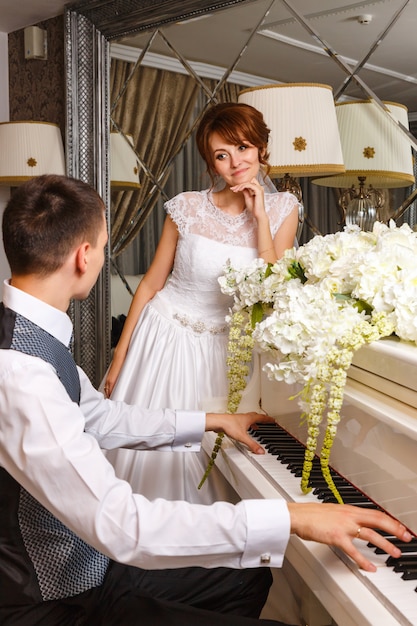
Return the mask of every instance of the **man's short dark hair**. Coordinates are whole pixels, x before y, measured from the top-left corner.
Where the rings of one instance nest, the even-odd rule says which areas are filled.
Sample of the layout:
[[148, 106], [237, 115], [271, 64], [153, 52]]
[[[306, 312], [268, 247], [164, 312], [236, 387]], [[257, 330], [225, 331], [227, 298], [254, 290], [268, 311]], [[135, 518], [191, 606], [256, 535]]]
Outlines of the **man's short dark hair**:
[[42, 175], [29, 180], [14, 191], [4, 211], [2, 224], [4, 249], [12, 272], [16, 275], [33, 274], [48, 275], [60, 268], [71, 251], [77, 244], [87, 240], [94, 247], [103, 224], [104, 204], [97, 192], [89, 185], [78, 179], [56, 175]]

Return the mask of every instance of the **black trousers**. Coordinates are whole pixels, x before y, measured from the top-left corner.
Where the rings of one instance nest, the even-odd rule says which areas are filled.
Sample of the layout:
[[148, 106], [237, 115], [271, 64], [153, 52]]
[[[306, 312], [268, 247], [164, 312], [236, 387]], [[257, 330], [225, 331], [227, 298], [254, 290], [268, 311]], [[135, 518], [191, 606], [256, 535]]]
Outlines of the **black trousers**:
[[272, 578], [269, 569], [265, 568], [244, 570], [191, 568], [150, 571], [112, 563], [102, 585], [77, 596], [63, 600], [46, 602], [22, 607], [0, 607], [0, 623], [4, 626], [92, 626], [146, 626], [247, 626], [281, 624], [272, 620], [259, 620], [258, 617], [266, 601]]

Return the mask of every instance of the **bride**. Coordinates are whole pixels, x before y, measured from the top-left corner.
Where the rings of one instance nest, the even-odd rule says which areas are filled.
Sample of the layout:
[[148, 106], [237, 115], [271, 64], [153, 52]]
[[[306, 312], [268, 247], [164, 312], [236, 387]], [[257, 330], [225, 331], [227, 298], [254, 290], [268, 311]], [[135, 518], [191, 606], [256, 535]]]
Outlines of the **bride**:
[[[196, 134], [197, 145], [212, 181], [211, 189], [181, 193], [164, 204], [167, 214], [162, 234], [153, 262], [136, 290], [113, 360], [102, 384], [106, 396], [151, 408], [172, 408], [226, 411], [228, 385], [226, 367], [228, 328], [225, 319], [232, 304], [230, 297], [221, 293], [218, 280], [229, 258], [234, 267], [243, 266], [258, 256], [273, 264], [294, 243], [298, 220], [298, 200], [289, 192], [277, 192], [268, 178], [268, 129], [260, 112], [248, 105], [240, 103], [221, 103], [208, 109], [201, 121]], [[201, 490], [197, 488], [209, 460], [203, 450], [196, 454], [119, 450], [107, 454], [118, 475], [128, 480], [136, 491], [151, 499], [158, 497], [207, 504], [217, 500], [236, 501], [239, 497], [215, 468]], [[240, 410], [260, 410], [255, 375], [246, 386], [251, 398]]]

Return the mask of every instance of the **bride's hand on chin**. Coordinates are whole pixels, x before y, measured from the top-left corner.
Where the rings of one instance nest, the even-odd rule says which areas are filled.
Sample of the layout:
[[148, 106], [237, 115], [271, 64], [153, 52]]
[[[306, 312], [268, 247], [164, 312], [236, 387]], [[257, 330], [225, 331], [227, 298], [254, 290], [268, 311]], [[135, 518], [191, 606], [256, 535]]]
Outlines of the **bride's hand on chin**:
[[264, 189], [257, 179], [253, 177], [250, 181], [242, 183], [229, 188], [236, 193], [243, 193], [245, 200], [245, 205], [256, 220], [266, 214], [264, 200]]

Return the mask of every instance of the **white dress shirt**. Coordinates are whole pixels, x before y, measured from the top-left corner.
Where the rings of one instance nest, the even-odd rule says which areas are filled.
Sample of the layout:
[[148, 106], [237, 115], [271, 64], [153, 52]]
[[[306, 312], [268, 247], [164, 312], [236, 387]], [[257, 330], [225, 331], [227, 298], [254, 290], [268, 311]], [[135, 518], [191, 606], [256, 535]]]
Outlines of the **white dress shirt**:
[[[289, 537], [290, 527], [289, 511], [284, 500], [247, 500], [234, 505], [222, 502], [207, 506], [158, 499], [151, 502], [139, 494], [132, 493], [129, 483], [116, 477], [113, 468], [101, 450], [122, 447], [135, 449], [176, 450], [193, 452], [199, 449], [205, 426], [205, 414], [200, 411], [184, 411], [168, 409], [150, 410], [104, 399], [102, 394], [94, 389], [85, 373], [79, 368], [81, 387], [80, 406], [72, 402], [51, 364], [41, 359], [12, 350], [0, 350], [0, 463], [28, 492], [85, 541], [114, 560], [148, 569], [173, 568], [190, 566], [239, 568], [266, 565], [280, 568]], [[72, 323], [67, 314], [10, 285], [4, 282], [3, 305], [35, 323], [68, 346], [72, 332]]]

